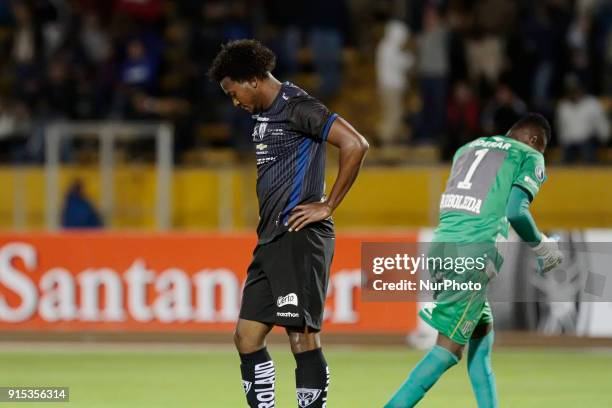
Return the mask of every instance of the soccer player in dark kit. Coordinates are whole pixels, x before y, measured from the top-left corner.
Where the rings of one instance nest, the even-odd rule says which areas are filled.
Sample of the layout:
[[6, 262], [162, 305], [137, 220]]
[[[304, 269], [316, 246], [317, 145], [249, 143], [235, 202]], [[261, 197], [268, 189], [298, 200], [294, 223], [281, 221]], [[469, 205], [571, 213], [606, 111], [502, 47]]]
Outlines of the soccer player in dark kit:
[[[258, 241], [243, 292], [241, 310], [235, 331], [234, 340], [240, 356], [243, 385], [249, 407], [275, 407], [274, 381], [275, 375], [274, 364], [266, 348], [266, 336], [275, 324], [286, 329], [297, 366], [295, 372], [298, 407], [325, 407], [330, 376], [319, 338], [334, 246], [334, 230], [331, 216], [355, 181], [368, 148], [368, 142], [348, 123], [306, 92], [290, 82], [280, 83], [271, 73], [275, 66], [275, 55], [257, 40], [236, 40], [222, 46], [209, 71], [210, 78], [218, 83], [235, 105], [250, 112], [255, 122], [252, 137], [255, 148], [257, 167], [257, 192], [259, 207]], [[339, 173], [328, 197], [324, 193], [325, 148], [327, 142], [339, 149]]]

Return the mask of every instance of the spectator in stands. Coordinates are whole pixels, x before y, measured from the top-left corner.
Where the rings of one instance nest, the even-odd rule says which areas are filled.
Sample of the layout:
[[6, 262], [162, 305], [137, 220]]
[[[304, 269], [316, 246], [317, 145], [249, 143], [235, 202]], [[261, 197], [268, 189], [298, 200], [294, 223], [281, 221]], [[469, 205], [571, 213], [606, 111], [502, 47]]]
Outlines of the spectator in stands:
[[472, 140], [480, 134], [479, 117], [479, 103], [470, 85], [463, 80], [455, 84], [452, 95], [448, 105], [446, 140], [442, 147], [442, 156], [443, 160], [450, 160], [458, 148], [464, 144]]
[[419, 128], [417, 135], [419, 142], [431, 143], [440, 138], [445, 126], [447, 90], [447, 82], [449, 71], [448, 31], [445, 23], [435, 6], [430, 5], [424, 10], [423, 23], [423, 31], [418, 39], [418, 72], [420, 76], [420, 89], [422, 101], [422, 109], [419, 116]]
[[606, 36], [604, 50], [604, 75], [603, 79], [604, 85], [603, 89], [605, 94], [612, 95], [612, 29], [610, 29]]
[[570, 26], [567, 35], [567, 44], [570, 54], [570, 70], [576, 75], [582, 83], [590, 87], [593, 86], [590, 68], [589, 53], [589, 39], [591, 35], [591, 23], [590, 18], [586, 15], [577, 15]]
[[148, 94], [156, 91], [157, 79], [158, 61], [155, 54], [148, 51], [143, 41], [139, 38], [134, 38], [129, 41], [126, 50], [126, 60], [121, 64], [120, 72], [119, 83], [114, 96], [112, 112], [114, 117], [132, 119], [144, 119], [142, 112], [138, 110], [134, 103], [136, 96], [143, 93]]
[[[319, 76], [319, 83], [317, 95], [324, 100], [335, 96], [340, 88], [342, 79], [341, 74], [342, 52], [347, 31], [349, 14], [344, 0], [310, 0], [301, 2], [303, 9], [303, 19], [308, 45], [312, 52], [314, 68]], [[320, 10], [326, 10], [323, 14]]]
[[483, 28], [478, 26], [473, 28], [466, 42], [466, 58], [469, 76], [472, 82], [478, 85], [479, 89], [485, 94], [490, 94], [495, 85], [498, 81], [504, 66], [504, 59], [502, 42], [499, 36], [485, 32]]
[[102, 219], [93, 205], [83, 192], [83, 185], [80, 180], [76, 180], [69, 189], [66, 196], [62, 216], [62, 228], [99, 228], [103, 227]]
[[301, 16], [299, 7], [286, 7], [286, 0], [263, 0], [263, 7], [266, 13], [265, 39], [270, 48], [277, 56], [277, 62], [276, 71], [279, 77], [287, 78], [291, 78], [299, 71], [299, 52], [301, 45], [302, 32], [299, 26]]
[[593, 13], [593, 17], [596, 25], [596, 31], [594, 51], [597, 55], [603, 57], [602, 64], [593, 64], [600, 69], [601, 85], [600, 91], [605, 94], [612, 95], [612, 2], [608, 1], [602, 1], [597, 4]]
[[401, 128], [404, 112], [404, 96], [408, 85], [407, 70], [415, 63], [412, 53], [405, 51], [405, 46], [410, 34], [406, 24], [397, 20], [387, 22], [385, 35], [379, 44], [376, 51], [376, 68], [378, 87], [378, 92], [381, 110], [381, 121], [379, 125], [379, 134], [381, 145], [387, 145], [397, 140], [398, 132]]
[[15, 92], [19, 98], [27, 103], [31, 106], [35, 104], [37, 96], [41, 83], [40, 77], [41, 59], [44, 54], [43, 49], [43, 38], [41, 26], [34, 21], [31, 8], [24, 2], [14, 2], [13, 11], [16, 25], [12, 34], [12, 39], [10, 60], [14, 62]]
[[25, 153], [25, 144], [27, 136], [30, 131], [30, 123], [29, 112], [24, 103], [16, 102], [5, 96], [0, 96], [0, 155], [5, 159], [12, 161], [18, 161], [22, 160]]
[[147, 51], [144, 42], [137, 38], [130, 40], [127, 46], [127, 56], [121, 69], [121, 82], [125, 85], [144, 90], [152, 90], [155, 84], [158, 66], [158, 61]]
[[527, 113], [527, 106], [514, 92], [507, 84], [501, 83], [497, 86], [494, 98], [486, 106], [483, 112], [482, 126], [485, 134], [492, 135], [503, 135], [509, 130], [514, 123]]
[[48, 62], [47, 76], [42, 89], [40, 101], [42, 105], [41, 107], [45, 117], [49, 120], [69, 119], [74, 117], [75, 110], [76, 88], [75, 78], [71, 75], [72, 71], [66, 62], [61, 57]]
[[552, 86], [555, 70], [555, 33], [553, 24], [547, 12], [545, 3], [541, 2], [535, 2], [532, 9], [525, 13], [525, 17], [521, 19], [523, 47], [525, 52], [531, 60], [528, 64], [533, 64], [533, 75], [529, 78], [521, 78], [531, 84], [531, 100], [536, 109], [550, 112]]
[[601, 142], [606, 142], [610, 136], [610, 124], [602, 106], [596, 97], [586, 94], [583, 86], [579, 81], [577, 77], [572, 75], [567, 77], [565, 82], [566, 88], [566, 96], [559, 104], [557, 110], [557, 127], [559, 142], [563, 149], [563, 159], [565, 163], [574, 163], [579, 155], [587, 163], [591, 164], [597, 162], [597, 145]]
[[108, 59], [111, 54], [111, 45], [109, 33], [102, 27], [99, 16], [93, 12], [87, 12], [84, 17], [84, 20], [79, 34], [80, 38], [80, 44], [86, 57], [88, 62], [92, 64], [102, 64]]

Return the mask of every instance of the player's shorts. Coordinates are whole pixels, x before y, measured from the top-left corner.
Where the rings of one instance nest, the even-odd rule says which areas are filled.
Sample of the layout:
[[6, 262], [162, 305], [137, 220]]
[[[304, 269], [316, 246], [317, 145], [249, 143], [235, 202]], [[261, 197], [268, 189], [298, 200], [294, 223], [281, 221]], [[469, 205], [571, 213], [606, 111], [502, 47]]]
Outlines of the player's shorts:
[[[493, 317], [490, 306], [487, 300], [486, 291], [491, 274], [482, 269], [467, 269], [458, 274], [455, 270], [436, 269], [430, 269], [432, 280], [436, 282], [453, 281], [457, 284], [472, 285], [473, 289], [463, 290], [435, 290], [434, 295], [434, 303], [426, 306], [419, 312], [420, 317], [439, 332], [459, 344], [464, 345], [468, 342], [475, 328], [480, 325], [493, 323]], [[473, 253], [466, 256], [479, 256]], [[475, 289], [478, 282], [480, 289]], [[436, 256], [442, 255], [433, 251]], [[432, 257], [432, 251], [427, 255]]]
[[303, 330], [306, 326], [318, 332], [321, 328], [328, 284], [335, 243], [333, 229], [321, 223], [317, 223], [295, 232], [287, 232], [271, 242], [257, 246], [254, 251], [253, 259], [248, 269], [248, 274], [243, 293], [239, 318], [282, 326], [292, 329]]

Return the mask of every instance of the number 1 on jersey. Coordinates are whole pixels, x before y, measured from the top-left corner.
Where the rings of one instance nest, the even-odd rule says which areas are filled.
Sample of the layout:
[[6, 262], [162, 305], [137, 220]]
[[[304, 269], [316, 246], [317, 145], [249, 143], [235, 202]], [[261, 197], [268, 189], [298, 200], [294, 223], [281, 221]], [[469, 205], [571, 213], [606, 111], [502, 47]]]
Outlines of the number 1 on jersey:
[[476, 157], [474, 161], [471, 165], [466, 175], [464, 180], [460, 181], [457, 185], [457, 188], [467, 190], [471, 189], [472, 185], [471, 180], [477, 168], [489, 150], [490, 149], [482, 149], [474, 151]]

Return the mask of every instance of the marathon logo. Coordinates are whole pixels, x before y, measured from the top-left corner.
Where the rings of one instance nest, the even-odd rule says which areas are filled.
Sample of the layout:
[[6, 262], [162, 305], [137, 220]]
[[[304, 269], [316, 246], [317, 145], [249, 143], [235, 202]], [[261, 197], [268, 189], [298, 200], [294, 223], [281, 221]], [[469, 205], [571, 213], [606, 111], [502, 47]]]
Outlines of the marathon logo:
[[278, 317], [294, 318], [298, 318], [299, 317], [299, 313], [287, 312], [277, 312], [276, 315]]
[[255, 377], [254, 385], [253, 389], [255, 393], [258, 405], [256, 406], [259, 408], [275, 408], [275, 393], [274, 389], [275, 385], [275, 370], [273, 361], [272, 360], [262, 363], [256, 364], [254, 369]]
[[298, 298], [296, 294], [294, 293], [290, 293], [285, 296], [279, 296], [277, 300], [277, 307], [282, 307], [287, 305], [291, 305], [298, 306]]
[[440, 210], [448, 209], [463, 210], [477, 214], [480, 214], [482, 202], [482, 200], [471, 196], [460, 195], [454, 194], [442, 194], [440, 205]]

